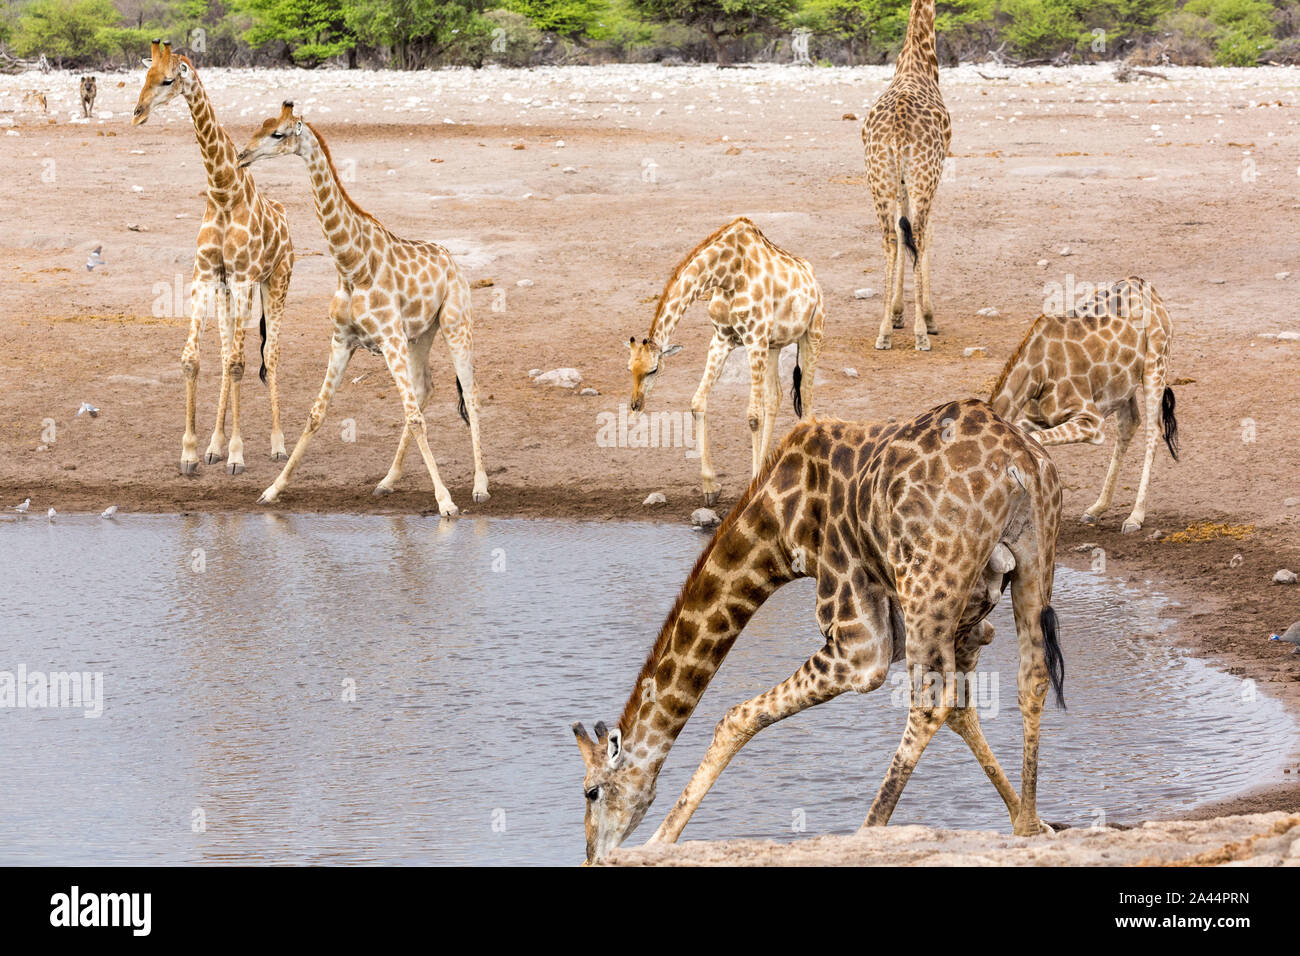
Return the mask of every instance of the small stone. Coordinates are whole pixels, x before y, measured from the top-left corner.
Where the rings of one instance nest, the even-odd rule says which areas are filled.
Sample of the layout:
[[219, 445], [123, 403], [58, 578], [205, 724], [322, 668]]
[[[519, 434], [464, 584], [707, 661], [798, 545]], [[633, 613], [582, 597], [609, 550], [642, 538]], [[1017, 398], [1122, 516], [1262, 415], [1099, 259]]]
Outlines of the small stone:
[[563, 168], [562, 172], [566, 174], [576, 174], [578, 171], [576, 167], [568, 166]]
[[1297, 574], [1289, 569], [1279, 569], [1273, 577], [1273, 584], [1280, 584], [1289, 585], [1297, 583]]
[[1086, 542], [1073, 547], [1071, 550], [1076, 553], [1090, 553], [1098, 548], [1098, 544], [1091, 542]]
[[663, 493], [655, 492], [647, 496], [643, 502], [643, 506], [656, 506], [666, 504], [666, 497]]
[[1226, 284], [1227, 279], [1219, 278], [1209, 279], [1210, 284], [1221, 285]]
[[698, 528], [709, 528], [717, 526], [721, 520], [714, 510], [706, 508], [699, 508], [692, 512], [691, 519], [692, 524]]
[[842, 121], [854, 121], [858, 120], [858, 116], [852, 112], [847, 112], [842, 115]]
[[990, 307], [986, 307], [977, 311], [976, 315], [994, 318], [999, 317], [1000, 313], [996, 308]]
[[576, 368], [558, 368], [538, 375], [533, 378], [534, 384], [572, 389], [581, 384], [582, 376]]
[[1284, 280], [1290, 277], [1290, 271], [1282, 271], [1275, 274], [1275, 279], [1280, 280]]
[[77, 465], [72, 462], [66, 462], [61, 465], [62, 470], [73, 471], [77, 470]]
[[1153, 541], [1158, 541], [1163, 539], [1166, 535], [1162, 530], [1155, 530], [1148, 536], [1148, 540]]
[[1037, 265], [1041, 268], [1045, 268], [1049, 264], [1047, 259], [1041, 259], [1037, 261]]
[[855, 299], [868, 299], [873, 297], [877, 294], [874, 289], [867, 287], [855, 289], [853, 294]]
[[1069, 247], [1063, 247], [1058, 254], [1063, 257], [1067, 257], [1071, 255], [1071, 251]]
[[1293, 508], [1300, 506], [1300, 498], [1294, 497], [1289, 497], [1283, 503], [1284, 507]]
[[727, 148], [724, 152], [725, 155], [738, 155], [742, 153], [742, 149], [734, 145]]
[[853, 378], [859, 378], [859, 373], [857, 369], [852, 367], [843, 369], [843, 373], [846, 377]]
[[516, 284], [518, 287], [525, 288], [532, 287], [534, 284], [533, 280], [529, 279], [519, 279]]
[[579, 393], [582, 396], [598, 396], [599, 394], [597, 389], [591, 387], [587, 387], [582, 389]]
[[556, 148], [565, 148], [565, 141], [559, 140], [555, 143]]
[[542, 369], [539, 368], [529, 369], [528, 376], [531, 378], [535, 378], [542, 374]]
[[968, 358], [976, 357], [980, 358], [987, 357], [987, 352], [985, 348], [981, 346], [977, 346], [975, 347], [968, 347], [963, 350], [963, 357]]
[[1296, 341], [1300, 340], [1300, 332], [1287, 331], [1277, 333], [1276, 339], [1280, 341]]

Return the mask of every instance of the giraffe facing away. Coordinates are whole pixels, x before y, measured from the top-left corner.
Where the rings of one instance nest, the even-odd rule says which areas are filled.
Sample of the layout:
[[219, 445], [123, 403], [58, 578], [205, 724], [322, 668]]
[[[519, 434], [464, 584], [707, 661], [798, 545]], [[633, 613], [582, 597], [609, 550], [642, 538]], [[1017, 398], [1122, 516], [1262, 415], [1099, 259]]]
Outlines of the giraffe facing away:
[[306, 160], [318, 219], [336, 264], [339, 285], [330, 306], [333, 334], [327, 372], [306, 426], [282, 472], [261, 496], [262, 504], [276, 501], [300, 462], [310, 439], [318, 429], [357, 347], [382, 355], [394, 380], [404, 408], [404, 426], [391, 468], [375, 489], [374, 495], [390, 494], [400, 478], [409, 444], [414, 437], [433, 484], [438, 510], [446, 518], [459, 512], [441, 478], [429, 445], [423, 410], [432, 393], [428, 351], [441, 329], [454, 364], [461, 417], [469, 424], [474, 462], [473, 501], [480, 503], [490, 498], [480, 445], [478, 397], [472, 362], [472, 322], [469, 284], [446, 249], [433, 242], [399, 238], [363, 209], [345, 192], [323, 137], [313, 126], [294, 114], [292, 101], [286, 101], [278, 115], [266, 120], [237, 158], [242, 168], [267, 157], [295, 154]]
[[994, 387], [990, 401], [996, 413], [1019, 424], [1044, 446], [1081, 442], [1103, 443], [1103, 420], [1114, 414], [1118, 428], [1115, 448], [1100, 496], [1081, 518], [1085, 523], [1094, 524], [1111, 505], [1122, 460], [1146, 412], [1146, 441], [1143, 470], [1133, 509], [1121, 529], [1129, 534], [1142, 528], [1157, 439], [1157, 425], [1173, 459], [1178, 461], [1178, 436], [1173, 389], [1168, 386], [1172, 322], [1160, 296], [1147, 281], [1132, 275], [1108, 287], [1099, 288], [1091, 298], [1060, 316], [1040, 315], [1008, 361]]
[[912, 0], [907, 31], [892, 81], [871, 108], [862, 130], [869, 183], [881, 231], [886, 260], [884, 308], [875, 349], [891, 349], [892, 329], [904, 326], [903, 285], [905, 266], [900, 254], [900, 244], [910, 253], [914, 267], [915, 349], [930, 350], [929, 335], [937, 334], [930, 283], [931, 209], [951, 140], [951, 121], [940, 92], [935, 33], [935, 0]]
[[[895, 424], [801, 423], [792, 430], [705, 547], [653, 645], [615, 729], [597, 723], [594, 742], [580, 723], [573, 726], [585, 764], [587, 862], [599, 862], [637, 827], [655, 797], [656, 778], [672, 746], [745, 624], [775, 589], [800, 576], [817, 581], [816, 617], [825, 642], [788, 680], [726, 712], [698, 769], [650, 842], [674, 842], [721, 771], [758, 730], [849, 690], [865, 693], [882, 685], [892, 661], [905, 660], [913, 693], [906, 730], [863, 826], [886, 825], [913, 769], [933, 734], [946, 723], [965, 740], [1006, 804], [1016, 835], [1048, 831], [1036, 813], [1040, 713], [1049, 682], [1062, 703], [1063, 664], [1051, 602], [1061, 491], [1055, 467], [1044, 450], [977, 400], [938, 406], [910, 421]], [[1019, 645], [1019, 698], [1024, 734], [1022, 792], [1017, 796], [982, 735], [969, 687], [981, 648], [992, 639], [992, 627], [985, 619], [1009, 582]]]
[[669, 342], [686, 309], [698, 298], [710, 294], [709, 315], [715, 331], [707, 353], [704, 375], [691, 403], [701, 464], [702, 484], [706, 504], [713, 505], [721, 494], [709, 448], [707, 426], [708, 396], [733, 348], [745, 347], [750, 371], [750, 396], [747, 414], [752, 444], [752, 474], [757, 474], [770, 446], [780, 401], [779, 352], [788, 344], [798, 342], [792, 396], [796, 416], [811, 414], [813, 389], [825, 318], [821, 289], [808, 262], [772, 244], [752, 221], [741, 216], [711, 234], [682, 259], [663, 289], [647, 338], [630, 337], [628, 367], [633, 376], [632, 413], [641, 412], [662, 367], [662, 359], [681, 350]]
[[[237, 166], [235, 143], [216, 118], [215, 111], [190, 59], [171, 51], [171, 45], [156, 40], [151, 43], [152, 56], [143, 61], [148, 69], [131, 122], [136, 126], [146, 123], [153, 111], [179, 94], [188, 102], [207, 177], [206, 207], [197, 242], [190, 309], [190, 327], [181, 362], [186, 384], [186, 424], [180, 466], [182, 474], [193, 475], [199, 467], [195, 426], [200, 334], [209, 313], [215, 317], [221, 338], [222, 372], [216, 423], [204, 458], [209, 465], [227, 459], [227, 473], [236, 475], [246, 470], [240, 422], [240, 390], [245, 361], [245, 330], [258, 319], [262, 337], [262, 378], [269, 386], [271, 413], [271, 460], [287, 459], [278, 406], [279, 335], [294, 259], [286, 215], [281, 204], [259, 194], [251, 175]], [[228, 406], [231, 414], [231, 433], [226, 456], [225, 423]]]

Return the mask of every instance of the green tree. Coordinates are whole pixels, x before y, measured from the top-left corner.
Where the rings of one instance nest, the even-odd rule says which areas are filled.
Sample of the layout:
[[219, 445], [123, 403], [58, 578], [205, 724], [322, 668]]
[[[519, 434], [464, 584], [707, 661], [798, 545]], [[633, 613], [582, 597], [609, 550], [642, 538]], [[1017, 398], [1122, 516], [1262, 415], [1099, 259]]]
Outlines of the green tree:
[[1201, 18], [1214, 26], [1215, 58], [1220, 65], [1251, 66], [1258, 64], [1261, 54], [1272, 46], [1273, 6], [1264, 0], [1189, 0], [1182, 9], [1182, 14]]
[[708, 42], [720, 66], [732, 63], [727, 41], [755, 32], [770, 32], [784, 25], [796, 10], [799, 0], [633, 0], [633, 7], [642, 15], [660, 23], [677, 22], [699, 30]]
[[492, 27], [482, 16], [483, 0], [356, 0], [347, 4], [346, 23], [362, 45], [391, 50], [393, 65], [403, 69], [416, 69], [433, 65], [440, 57], [449, 56], [459, 61], [480, 65], [486, 53]]
[[505, 0], [503, 5], [506, 9], [522, 14], [528, 18], [537, 29], [558, 34], [570, 38], [599, 35], [602, 27], [602, 17], [610, 12], [609, 0]]
[[120, 24], [120, 16], [110, 0], [35, 0], [19, 13], [14, 39], [14, 52], [23, 57], [44, 55], [59, 66], [90, 63], [106, 55], [108, 48], [100, 31]]
[[345, 21], [345, 4], [340, 0], [236, 0], [235, 9], [251, 17], [252, 25], [244, 34], [246, 41], [256, 48], [275, 43], [283, 44], [287, 57], [297, 65], [314, 67], [329, 59], [353, 52], [356, 41]]

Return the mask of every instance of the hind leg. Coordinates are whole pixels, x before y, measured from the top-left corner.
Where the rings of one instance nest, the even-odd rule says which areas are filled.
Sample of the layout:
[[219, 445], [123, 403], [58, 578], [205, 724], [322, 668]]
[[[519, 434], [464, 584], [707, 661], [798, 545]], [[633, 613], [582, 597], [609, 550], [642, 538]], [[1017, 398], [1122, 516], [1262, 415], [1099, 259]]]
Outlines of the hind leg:
[[914, 323], [915, 349], [927, 352], [931, 347], [928, 336], [931, 329], [936, 330], [932, 307], [929, 303], [929, 244], [930, 240], [929, 211], [932, 189], [928, 194], [919, 188], [915, 191], [921, 194], [914, 202], [913, 238], [917, 249], [914, 282]]
[[768, 351], [766, 386], [764, 401], [764, 416], [759, 454], [760, 465], [765, 460], [770, 449], [774, 427], [780, 403], [779, 359], [781, 349], [773, 348]]
[[892, 329], [903, 325], [902, 281], [903, 275], [903, 263], [899, 255], [900, 245], [895, 204], [891, 197], [875, 196], [875, 206], [882, 235], [882, 244], [886, 261], [885, 281], [882, 296], [884, 301], [882, 317], [875, 346], [878, 351], [892, 349]]
[[228, 289], [224, 283], [219, 283], [210, 292], [206, 307], [207, 314], [212, 315], [218, 328], [221, 345], [221, 381], [216, 420], [205, 455], [205, 463], [209, 465], [219, 463], [225, 456], [225, 427], [231, 387], [229, 374], [232, 333], [230, 327], [231, 320]]
[[1164, 388], [1164, 376], [1162, 368], [1153, 369], [1149, 367], [1144, 374], [1143, 384], [1145, 404], [1146, 438], [1143, 469], [1133, 509], [1121, 528], [1123, 533], [1132, 533], [1141, 529], [1145, 516], [1146, 499], [1148, 491], [1161, 421], [1160, 401]]
[[1118, 476], [1123, 458], [1138, 427], [1140, 414], [1136, 393], [1125, 404], [1118, 409], [1116, 416], [1118, 430], [1115, 447], [1102, 490], [1096, 502], [1086, 510], [1081, 520], [1087, 524], [1095, 524], [1099, 518], [1111, 505]]
[[934, 318], [934, 310], [930, 279], [931, 226], [927, 218], [924, 243], [920, 248], [919, 262], [920, 266], [917, 275], [917, 280], [920, 285], [921, 312], [928, 335], [938, 335], [939, 331]]
[[265, 366], [271, 413], [270, 456], [272, 461], [280, 461], [288, 458], [280, 417], [278, 383], [278, 373], [280, 358], [280, 334], [292, 267], [283, 259], [262, 292], [267, 306], [265, 314], [267, 326], [265, 345]]
[[[424, 339], [410, 343], [414, 383], [417, 401], [422, 412], [425, 408], [432, 394], [431, 373], [428, 364], [428, 358], [433, 332]], [[412, 434], [411, 429], [404, 426], [400, 437], [398, 447], [394, 458], [386, 477], [374, 488], [373, 495], [377, 497], [390, 494], [402, 476]]]
[[1018, 703], [1022, 715], [1023, 735], [1020, 811], [1013, 828], [1016, 836], [1030, 836], [1054, 831], [1038, 818], [1036, 806], [1041, 714], [1049, 683], [1042, 615], [1047, 605], [1039, 591], [1041, 586], [1038, 578], [1025, 563], [1018, 560], [1017, 572], [1013, 574], [1011, 586], [1019, 648]]

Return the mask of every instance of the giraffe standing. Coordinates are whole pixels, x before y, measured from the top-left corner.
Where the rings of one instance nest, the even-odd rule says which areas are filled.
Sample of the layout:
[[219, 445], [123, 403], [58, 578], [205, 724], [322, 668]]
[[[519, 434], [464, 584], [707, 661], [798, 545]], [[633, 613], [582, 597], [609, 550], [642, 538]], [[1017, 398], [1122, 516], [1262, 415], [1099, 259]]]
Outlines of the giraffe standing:
[[1167, 384], [1173, 324], [1160, 296], [1147, 281], [1132, 275], [1096, 292], [1091, 299], [1060, 316], [1040, 315], [1008, 361], [989, 398], [996, 413], [1018, 423], [1044, 446], [1081, 442], [1103, 443], [1102, 422], [1113, 413], [1118, 427], [1115, 448], [1099, 499], [1081, 516], [1084, 523], [1094, 524], [1111, 505], [1122, 459], [1143, 418], [1141, 404], [1145, 404], [1146, 444], [1142, 475], [1133, 509], [1121, 530], [1131, 534], [1142, 527], [1159, 426], [1172, 458], [1178, 461], [1178, 440], [1174, 393]]
[[[700, 766], [650, 842], [673, 842], [728, 761], [762, 728], [849, 690], [868, 692], [883, 684], [891, 661], [905, 660], [913, 689], [907, 727], [864, 825], [885, 825], [928, 740], [945, 722], [966, 741], [1006, 804], [1018, 836], [1045, 831], [1036, 811], [1039, 722], [1048, 683], [1062, 703], [1063, 664], [1051, 598], [1061, 492], [1056, 470], [1045, 451], [979, 401], [967, 400], [937, 407], [907, 422], [890, 425], [835, 422], [801, 423], [789, 434], [705, 547], [661, 630], [614, 730], [598, 723], [594, 742], [579, 723], [573, 729], [585, 760], [587, 862], [600, 861], [635, 829], [654, 799], [657, 774], [677, 737], [742, 628], [773, 591], [796, 577], [817, 579], [817, 619], [826, 642], [785, 682], [727, 711]], [[1024, 734], [1022, 792], [1017, 796], [983, 738], [968, 688], [982, 646], [993, 638], [986, 618], [1009, 582], [1019, 643], [1019, 698]]]
[[206, 454], [206, 463], [215, 464], [223, 458], [227, 406], [232, 416], [226, 471], [234, 476], [246, 470], [240, 424], [240, 391], [245, 359], [245, 330], [254, 319], [260, 320], [263, 364], [259, 375], [269, 386], [271, 410], [271, 460], [287, 459], [278, 408], [279, 333], [293, 264], [293, 251], [283, 205], [258, 193], [251, 175], [236, 165], [236, 145], [221, 125], [190, 59], [172, 52], [170, 44], [154, 40], [151, 57], [143, 61], [148, 70], [131, 122], [137, 126], [146, 122], [154, 110], [180, 93], [188, 103], [207, 176], [206, 209], [198, 236], [193, 276], [189, 335], [182, 354], [182, 368], [186, 381], [186, 428], [182, 444], [181, 473], [191, 475], [197, 471], [198, 461], [195, 425], [200, 333], [208, 314], [215, 314], [221, 338], [222, 380], [216, 423]]
[[875, 349], [890, 349], [892, 329], [903, 327], [903, 262], [899, 254], [900, 241], [910, 254], [914, 265], [915, 347], [919, 350], [930, 350], [929, 335], [936, 334], [930, 283], [931, 206], [940, 181], [951, 138], [951, 121], [940, 94], [935, 39], [935, 0], [912, 0], [907, 33], [897, 61], [894, 78], [872, 107], [862, 129], [868, 178], [882, 234], [886, 263], [884, 310]]
[[634, 335], [629, 342], [629, 368], [633, 376], [632, 412], [641, 412], [664, 359], [682, 348], [669, 342], [686, 309], [699, 297], [711, 293], [709, 313], [714, 329], [702, 379], [691, 404], [701, 462], [702, 483], [706, 504], [713, 505], [721, 494], [706, 438], [708, 394], [717, 380], [732, 349], [743, 346], [748, 354], [751, 384], [747, 417], [752, 439], [752, 473], [757, 475], [770, 444], [780, 400], [779, 351], [791, 342], [798, 342], [792, 394], [796, 415], [811, 414], [813, 387], [825, 320], [821, 289], [808, 262], [773, 245], [749, 219], [741, 217], [722, 227], [696, 246], [677, 266], [661, 293], [648, 336], [638, 343]]
[[338, 288], [329, 309], [334, 331], [326, 376], [308, 422], [282, 472], [260, 497], [262, 503], [274, 502], [286, 486], [318, 427], [357, 347], [383, 355], [403, 403], [405, 424], [391, 469], [374, 490], [375, 495], [389, 494], [400, 477], [410, 439], [414, 437], [433, 483], [439, 514], [450, 517], [459, 512], [441, 479], [428, 442], [423, 409], [432, 392], [428, 359], [433, 339], [441, 328], [455, 365], [460, 414], [470, 427], [474, 464], [473, 501], [485, 502], [489, 497], [480, 447], [477, 392], [472, 365], [472, 329], [469, 285], [446, 249], [436, 243], [397, 237], [353, 201], [342, 186], [326, 144], [317, 130], [294, 114], [292, 101], [284, 102], [280, 114], [267, 120], [238, 155], [241, 168], [266, 157], [295, 154], [306, 161], [314, 194], [316, 212], [338, 271]]

